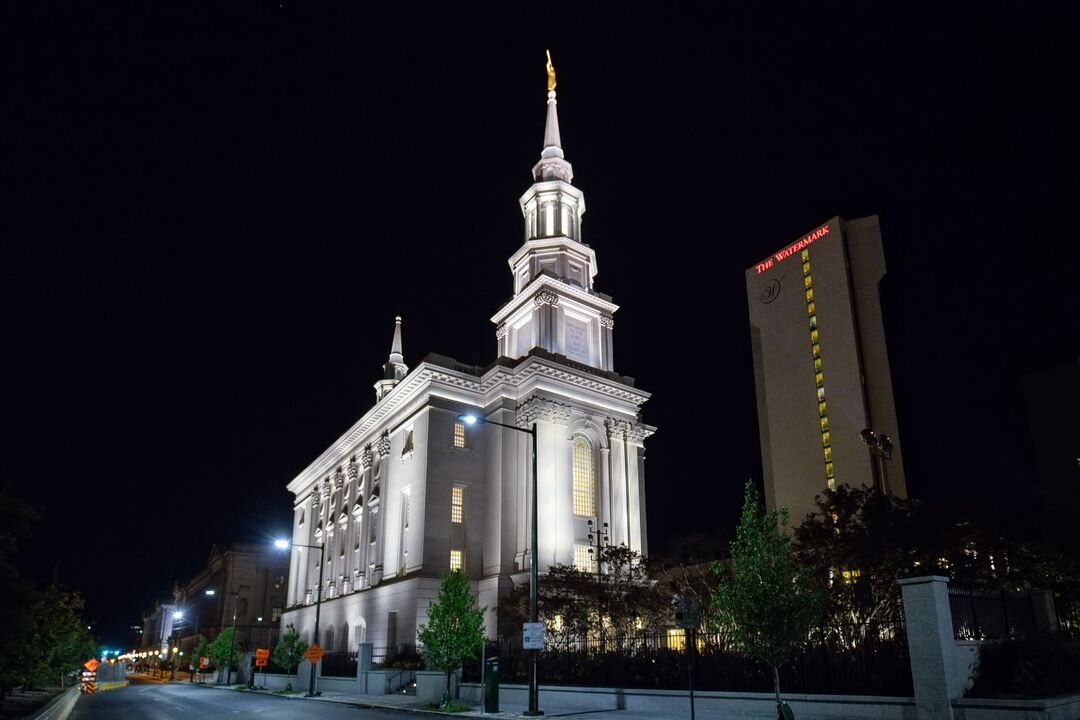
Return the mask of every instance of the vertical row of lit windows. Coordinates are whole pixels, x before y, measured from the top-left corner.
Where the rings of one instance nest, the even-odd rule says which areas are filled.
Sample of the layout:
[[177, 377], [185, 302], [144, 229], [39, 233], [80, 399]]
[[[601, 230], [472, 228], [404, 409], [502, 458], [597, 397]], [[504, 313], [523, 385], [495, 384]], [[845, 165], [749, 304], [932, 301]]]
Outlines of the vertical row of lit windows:
[[450, 551], [450, 558], [449, 569], [452, 571], [459, 571], [464, 569], [464, 561], [463, 557], [464, 555], [463, 551], [454, 549]]
[[835, 482], [829, 424], [825, 394], [824, 377], [819, 340], [819, 335], [809, 254], [808, 249], [801, 252], [802, 267], [809, 325], [812, 345], [812, 354], [815, 377], [815, 383], [819, 414], [825, 469], [826, 482], [829, 489], [835, 489]]
[[572, 450], [572, 477], [573, 509], [574, 515], [590, 517], [596, 516], [596, 495], [595, 468], [592, 447], [587, 438], [580, 436], [574, 436]]
[[462, 422], [455, 422], [453, 428], [453, 447], [458, 448], [466, 448], [465, 424]]
[[451, 510], [451, 521], [454, 523], [463, 523], [463, 487], [459, 486], [452, 487]]

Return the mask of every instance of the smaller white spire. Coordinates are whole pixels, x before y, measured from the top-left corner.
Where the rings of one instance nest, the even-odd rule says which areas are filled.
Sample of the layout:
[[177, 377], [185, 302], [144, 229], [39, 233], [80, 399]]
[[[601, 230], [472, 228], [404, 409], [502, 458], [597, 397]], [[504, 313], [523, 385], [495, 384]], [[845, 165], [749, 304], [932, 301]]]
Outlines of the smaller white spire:
[[408, 374], [408, 368], [403, 361], [401, 333], [401, 317], [396, 315], [391, 350], [387, 362], [383, 366], [383, 377], [374, 384], [377, 400], [381, 400], [387, 394]]
[[395, 316], [395, 327], [389, 359], [389, 362], [393, 364], [403, 364], [401, 333], [401, 316]]

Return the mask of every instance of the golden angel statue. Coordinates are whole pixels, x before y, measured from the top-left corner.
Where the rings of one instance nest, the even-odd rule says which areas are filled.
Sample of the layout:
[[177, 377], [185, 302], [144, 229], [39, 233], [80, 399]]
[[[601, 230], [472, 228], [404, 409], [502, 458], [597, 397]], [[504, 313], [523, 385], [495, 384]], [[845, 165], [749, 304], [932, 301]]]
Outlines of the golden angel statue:
[[547, 74], [547, 88], [549, 92], [555, 91], [556, 85], [556, 77], [549, 50], [546, 50], [547, 60], [546, 68]]

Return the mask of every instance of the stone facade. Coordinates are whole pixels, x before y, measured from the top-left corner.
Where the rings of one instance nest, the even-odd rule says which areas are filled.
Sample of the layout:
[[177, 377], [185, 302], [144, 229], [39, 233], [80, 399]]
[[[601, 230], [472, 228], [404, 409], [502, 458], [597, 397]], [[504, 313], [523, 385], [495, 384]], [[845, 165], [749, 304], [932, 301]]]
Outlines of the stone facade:
[[[534, 183], [519, 201], [526, 225], [525, 244], [508, 260], [513, 276], [513, 298], [493, 316], [499, 357], [487, 368], [464, 365], [444, 356], [429, 355], [412, 371], [403, 362], [400, 317], [396, 322], [390, 357], [376, 386], [377, 403], [287, 486], [295, 497], [287, 604], [281, 625], [292, 623], [310, 642], [319, 587], [323, 598], [318, 641], [328, 650], [355, 649], [361, 641], [374, 644], [376, 655], [413, 642], [443, 575], [456, 564], [472, 579], [480, 604], [488, 607], [487, 632], [495, 635], [497, 604], [517, 583], [528, 583], [530, 434], [513, 429], [537, 427], [538, 569], [575, 562], [575, 547], [587, 544], [588, 522], [609, 524], [611, 541], [648, 553], [643, 466], [645, 440], [655, 429], [640, 422], [640, 409], [650, 396], [613, 370], [612, 341], [616, 304], [594, 288], [596, 253], [581, 241], [584, 194], [569, 183], [573, 175], [561, 149], [554, 92], [548, 96], [545, 148], [533, 174]], [[492, 422], [465, 425], [463, 415], [473, 415]]]

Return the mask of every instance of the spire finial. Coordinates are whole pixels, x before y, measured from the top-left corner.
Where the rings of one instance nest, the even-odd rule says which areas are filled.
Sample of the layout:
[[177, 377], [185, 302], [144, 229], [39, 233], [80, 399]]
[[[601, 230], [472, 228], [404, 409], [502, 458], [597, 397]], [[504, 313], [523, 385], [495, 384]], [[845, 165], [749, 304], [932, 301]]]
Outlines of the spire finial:
[[395, 328], [392, 341], [392, 346], [390, 356], [390, 363], [395, 363], [399, 364], [403, 362], [402, 351], [401, 328], [402, 316], [395, 316]]
[[553, 93], [556, 88], [556, 77], [555, 70], [552, 63], [550, 52], [550, 50], [545, 50], [547, 59], [546, 67], [547, 75], [547, 89], [549, 93]]

